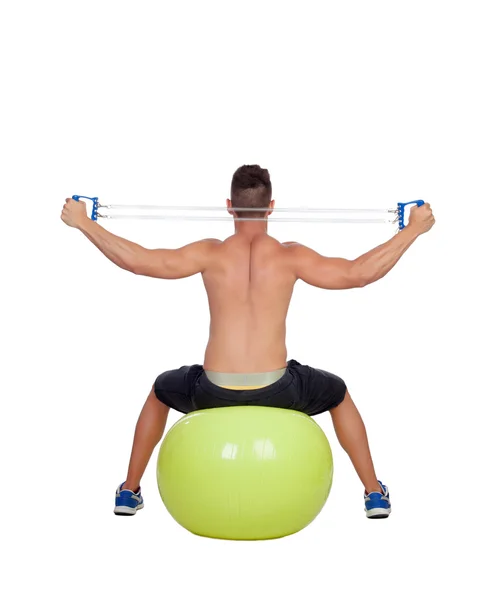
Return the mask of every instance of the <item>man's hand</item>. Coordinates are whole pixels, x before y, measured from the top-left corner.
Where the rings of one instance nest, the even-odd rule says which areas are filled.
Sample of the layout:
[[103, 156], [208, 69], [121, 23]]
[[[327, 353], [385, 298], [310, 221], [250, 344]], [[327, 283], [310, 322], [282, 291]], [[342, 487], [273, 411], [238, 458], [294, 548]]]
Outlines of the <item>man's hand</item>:
[[83, 223], [90, 218], [87, 216], [86, 207], [86, 203], [82, 201], [76, 201], [69, 197], [66, 201], [62, 211], [61, 218], [64, 223], [71, 227], [78, 228]]
[[433, 214], [431, 208], [430, 204], [426, 203], [420, 207], [416, 206], [412, 207], [410, 214], [409, 221], [407, 227], [409, 227], [416, 230], [419, 235], [425, 233], [431, 229], [435, 223], [435, 219]]

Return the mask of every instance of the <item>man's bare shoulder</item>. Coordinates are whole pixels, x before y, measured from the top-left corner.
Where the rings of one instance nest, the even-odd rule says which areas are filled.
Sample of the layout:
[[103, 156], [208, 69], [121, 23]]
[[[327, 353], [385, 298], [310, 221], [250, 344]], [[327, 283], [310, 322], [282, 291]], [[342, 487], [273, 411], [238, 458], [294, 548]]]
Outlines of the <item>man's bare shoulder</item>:
[[222, 242], [222, 240], [214, 238], [207, 238], [200, 240], [200, 243], [211, 245], [221, 244]]
[[311, 258], [317, 256], [317, 253], [313, 250], [305, 245], [295, 241], [291, 241], [289, 242], [285, 242], [281, 244], [285, 254], [289, 260], [296, 262], [296, 261], [300, 262]]
[[181, 248], [177, 250], [170, 251], [178, 253], [182, 256], [191, 257], [201, 257], [210, 256], [214, 250], [222, 244], [221, 240], [212, 238], [207, 238], [205, 239], [199, 240], [186, 245]]
[[283, 248], [285, 248], [289, 256], [293, 256], [297, 259], [299, 259], [314, 253], [314, 251], [308, 247], [301, 243], [294, 241], [289, 242], [285, 242], [281, 244]]
[[193, 243], [195, 244], [194, 245], [201, 249], [208, 250], [210, 250], [219, 246], [223, 243], [222, 240], [214, 238], [206, 238]]

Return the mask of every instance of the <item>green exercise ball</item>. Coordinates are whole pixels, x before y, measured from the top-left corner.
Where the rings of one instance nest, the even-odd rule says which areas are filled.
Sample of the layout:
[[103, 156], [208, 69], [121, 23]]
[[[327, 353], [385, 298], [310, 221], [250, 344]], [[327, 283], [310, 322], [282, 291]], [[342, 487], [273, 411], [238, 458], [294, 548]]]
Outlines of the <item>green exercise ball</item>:
[[328, 440], [320, 427], [310, 417], [297, 411], [263, 407], [238, 406], [203, 410], [191, 413], [179, 420], [167, 433], [160, 448], [157, 465], [157, 480], [161, 497], [168, 511], [179, 524], [194, 534], [214, 538], [240, 540], [254, 540], [278, 538], [298, 532], [314, 520], [324, 506], [331, 488], [333, 473], [333, 460]]

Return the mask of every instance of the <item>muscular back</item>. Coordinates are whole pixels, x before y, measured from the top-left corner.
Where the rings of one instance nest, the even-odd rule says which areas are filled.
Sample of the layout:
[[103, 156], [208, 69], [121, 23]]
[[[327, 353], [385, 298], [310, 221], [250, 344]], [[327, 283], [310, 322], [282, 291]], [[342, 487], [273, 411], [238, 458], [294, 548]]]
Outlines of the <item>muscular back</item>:
[[266, 234], [262, 233], [251, 237], [237, 234], [214, 246], [203, 274], [203, 278], [208, 296], [211, 316], [210, 335], [204, 366], [209, 370], [224, 372], [261, 372], [275, 370], [286, 366], [285, 323], [294, 285], [297, 279], [289, 263], [289, 248]]
[[285, 367], [287, 356], [285, 342], [286, 318], [295, 282], [300, 279], [313, 286], [329, 289], [344, 289], [369, 283], [368, 268], [363, 269], [361, 260], [351, 261], [341, 258], [328, 258], [294, 242], [281, 244], [262, 230], [254, 229], [254, 223], [249, 223], [234, 235], [222, 242], [218, 240], [202, 240], [176, 250], [148, 250], [138, 247], [130, 254], [136, 257], [127, 268], [138, 274], [167, 279], [178, 279], [201, 273], [208, 295], [211, 317], [210, 336], [205, 356], [204, 366], [207, 370], [230, 373], [252, 373], [272, 371]]

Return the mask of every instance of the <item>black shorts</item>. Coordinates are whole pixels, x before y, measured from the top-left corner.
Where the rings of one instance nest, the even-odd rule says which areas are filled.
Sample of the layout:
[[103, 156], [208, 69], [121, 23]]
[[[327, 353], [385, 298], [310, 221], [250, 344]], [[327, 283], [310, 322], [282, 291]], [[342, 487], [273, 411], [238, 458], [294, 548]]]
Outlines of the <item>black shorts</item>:
[[185, 366], [162, 374], [157, 378], [154, 387], [156, 397], [167, 406], [183, 413], [212, 408], [247, 405], [252, 406], [263, 406], [296, 410], [311, 416], [325, 412], [337, 406], [343, 401], [346, 391], [346, 385], [342, 379], [328, 372], [302, 365], [294, 360], [290, 360], [284, 375], [276, 382], [268, 386], [253, 390], [231, 390], [213, 384], [206, 375], [202, 365]]

